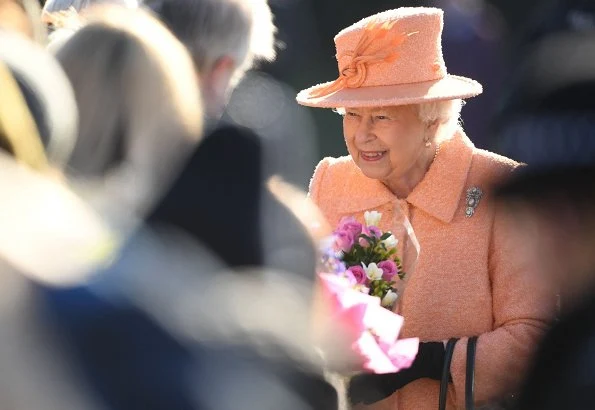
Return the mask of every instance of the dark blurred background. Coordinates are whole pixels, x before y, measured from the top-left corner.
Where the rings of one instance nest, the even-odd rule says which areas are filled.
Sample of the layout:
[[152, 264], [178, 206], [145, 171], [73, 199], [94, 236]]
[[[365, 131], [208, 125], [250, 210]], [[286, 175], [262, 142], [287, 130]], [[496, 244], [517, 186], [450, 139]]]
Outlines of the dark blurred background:
[[[462, 113], [465, 131], [477, 147], [488, 149], [520, 160], [515, 147], [501, 141], [498, 135], [499, 128], [522, 98], [519, 93], [523, 60], [534, 42], [546, 34], [557, 30], [574, 29], [594, 29], [595, 0], [444, 0], [426, 1], [404, 0], [269, 0], [275, 16], [280, 46], [277, 60], [270, 64], [263, 64], [255, 77], [250, 75], [233, 96], [229, 111], [234, 120], [254, 127], [268, 138], [278, 141], [283, 147], [275, 151], [277, 163], [291, 182], [305, 188], [314, 166], [323, 156], [338, 156], [346, 153], [342, 138], [340, 117], [330, 110], [300, 107], [292, 100], [298, 91], [318, 83], [334, 80], [337, 74], [333, 37], [342, 29], [367, 16], [384, 10], [405, 6], [436, 6], [445, 10], [445, 27], [443, 35], [443, 49], [448, 71], [453, 74], [471, 77], [483, 84], [485, 93], [468, 101]], [[251, 101], [252, 113], [246, 113], [247, 108], [237, 109], [245, 101]], [[262, 100], [257, 99], [260, 91]]]

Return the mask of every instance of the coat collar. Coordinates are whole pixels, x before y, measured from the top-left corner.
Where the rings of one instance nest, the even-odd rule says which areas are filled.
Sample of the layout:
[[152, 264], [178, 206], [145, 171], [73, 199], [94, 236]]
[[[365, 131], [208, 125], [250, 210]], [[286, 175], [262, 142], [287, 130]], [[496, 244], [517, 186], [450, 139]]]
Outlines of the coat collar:
[[459, 206], [460, 200], [464, 190], [473, 155], [474, 146], [460, 128], [453, 137], [443, 143], [434, 162], [421, 182], [416, 186], [407, 199], [409, 203], [446, 223], [451, 222]]
[[[413, 206], [446, 223], [452, 221], [457, 210], [464, 190], [473, 155], [474, 146], [460, 128], [452, 138], [442, 143], [440, 150], [435, 160], [422, 180], [405, 200]], [[357, 198], [353, 198], [353, 192], [347, 193], [349, 200], [342, 201], [341, 212], [346, 213], [353, 213], [376, 208], [396, 200], [394, 194], [383, 184], [379, 181], [366, 177], [351, 160], [352, 169], [348, 176], [349, 181], [343, 187], [355, 188], [358, 193]]]

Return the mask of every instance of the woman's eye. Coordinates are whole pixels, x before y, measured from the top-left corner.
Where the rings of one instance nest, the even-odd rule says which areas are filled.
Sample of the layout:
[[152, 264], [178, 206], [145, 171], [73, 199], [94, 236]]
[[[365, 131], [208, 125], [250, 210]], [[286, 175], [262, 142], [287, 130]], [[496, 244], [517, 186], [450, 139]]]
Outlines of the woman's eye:
[[382, 115], [377, 115], [375, 118], [378, 120], [388, 120], [389, 118], [388, 116]]
[[345, 115], [349, 117], [355, 117], [360, 116], [357, 113], [353, 112], [346, 112], [346, 114]]

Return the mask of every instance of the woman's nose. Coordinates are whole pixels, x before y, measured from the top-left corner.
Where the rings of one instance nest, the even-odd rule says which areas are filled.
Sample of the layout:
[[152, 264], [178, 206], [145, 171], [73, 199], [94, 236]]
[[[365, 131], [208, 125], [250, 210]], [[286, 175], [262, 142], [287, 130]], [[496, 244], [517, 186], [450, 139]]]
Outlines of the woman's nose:
[[362, 118], [357, 127], [355, 134], [355, 140], [360, 143], [365, 143], [373, 139], [374, 137], [372, 130], [372, 125], [370, 120]]

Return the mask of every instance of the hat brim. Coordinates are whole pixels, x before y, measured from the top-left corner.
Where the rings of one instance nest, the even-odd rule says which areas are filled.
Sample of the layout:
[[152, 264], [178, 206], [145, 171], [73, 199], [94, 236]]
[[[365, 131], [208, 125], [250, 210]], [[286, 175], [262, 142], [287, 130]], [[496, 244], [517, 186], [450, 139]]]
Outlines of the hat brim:
[[365, 107], [392, 106], [418, 104], [426, 102], [439, 100], [464, 99], [473, 97], [481, 94], [483, 90], [481, 84], [474, 80], [460, 76], [448, 75], [441, 79], [416, 83], [354, 88], [345, 88], [324, 96], [316, 97], [312, 95], [322, 88], [333, 82], [320, 84], [301, 91], [296, 98], [298, 103], [305, 106], [324, 108]]

